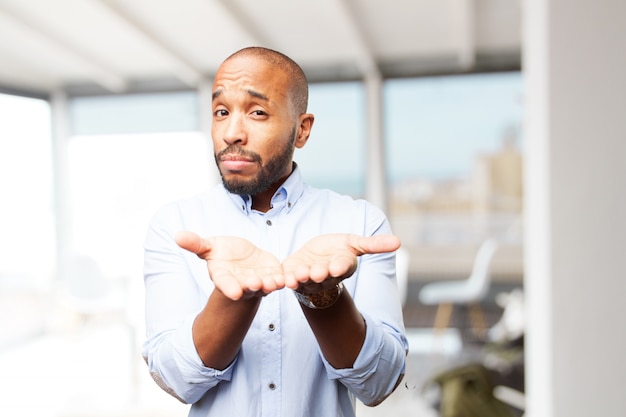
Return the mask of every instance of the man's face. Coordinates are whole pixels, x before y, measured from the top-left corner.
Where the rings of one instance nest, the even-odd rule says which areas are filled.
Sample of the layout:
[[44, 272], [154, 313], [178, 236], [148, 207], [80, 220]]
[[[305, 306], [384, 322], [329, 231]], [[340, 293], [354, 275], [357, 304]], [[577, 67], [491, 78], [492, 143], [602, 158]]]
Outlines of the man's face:
[[289, 82], [285, 74], [262, 60], [252, 57], [235, 57], [224, 63], [219, 69], [214, 81], [212, 108], [213, 112], [212, 135], [216, 162], [226, 188], [233, 193], [257, 195], [286, 178], [291, 173], [293, 152], [297, 141], [299, 118], [292, 110], [288, 94]]

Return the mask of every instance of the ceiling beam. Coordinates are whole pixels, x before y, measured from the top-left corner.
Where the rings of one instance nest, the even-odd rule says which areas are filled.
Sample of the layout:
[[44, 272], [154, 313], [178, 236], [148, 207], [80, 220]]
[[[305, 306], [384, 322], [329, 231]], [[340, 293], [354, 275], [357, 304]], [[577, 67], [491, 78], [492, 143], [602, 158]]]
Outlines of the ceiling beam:
[[352, 41], [356, 52], [357, 65], [362, 73], [366, 77], [372, 76], [381, 77], [381, 73], [371, 48], [365, 35], [366, 32], [357, 18], [355, 11], [355, 5], [352, 0], [339, 0], [337, 3], [338, 7], [338, 11], [341, 15], [341, 20], [345, 22], [347, 28], [351, 34]]
[[161, 53], [163, 57], [169, 61], [173, 66], [174, 70], [174, 74], [177, 78], [188, 86], [194, 88], [199, 85], [204, 76], [202, 72], [175, 48], [170, 46], [163, 36], [147, 26], [135, 16], [126, 8], [122, 6], [119, 2], [111, 0], [92, 0], [102, 4], [106, 8], [123, 23], [138, 33], [149, 43]]
[[462, 0], [457, 3], [460, 9], [461, 21], [461, 27], [459, 31], [460, 38], [459, 41], [459, 65], [463, 70], [467, 70], [473, 68], [476, 62], [476, 7], [475, 0]]
[[8, 18], [21, 27], [24, 31], [29, 33], [41, 43], [50, 45], [66, 54], [71, 56], [84, 66], [89, 69], [93, 77], [94, 82], [107, 90], [114, 92], [121, 92], [125, 90], [126, 84], [126, 80], [116, 72], [100, 61], [90, 53], [46, 26], [45, 24], [41, 24], [37, 19], [25, 10], [10, 6], [5, 3], [0, 3], [0, 11]]
[[257, 24], [253, 20], [248, 17], [248, 15], [237, 6], [236, 2], [229, 0], [218, 0], [216, 1], [211, 1], [211, 5], [219, 5], [224, 13], [228, 15], [236, 22], [239, 30], [247, 34], [253, 41], [255, 45], [269, 47], [271, 44], [268, 38]]

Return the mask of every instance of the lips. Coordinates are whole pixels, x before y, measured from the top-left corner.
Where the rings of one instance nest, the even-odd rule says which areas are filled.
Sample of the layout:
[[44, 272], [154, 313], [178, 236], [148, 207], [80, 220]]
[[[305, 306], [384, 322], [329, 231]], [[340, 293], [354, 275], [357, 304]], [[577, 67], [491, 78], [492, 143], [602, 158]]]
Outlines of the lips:
[[220, 160], [223, 162], [228, 161], [235, 161], [250, 162], [254, 162], [254, 158], [246, 156], [239, 154], [226, 154], [220, 156]]
[[237, 154], [225, 154], [220, 157], [220, 165], [225, 169], [229, 171], [235, 172], [239, 172], [244, 171], [249, 168], [255, 166], [256, 162], [254, 158]]

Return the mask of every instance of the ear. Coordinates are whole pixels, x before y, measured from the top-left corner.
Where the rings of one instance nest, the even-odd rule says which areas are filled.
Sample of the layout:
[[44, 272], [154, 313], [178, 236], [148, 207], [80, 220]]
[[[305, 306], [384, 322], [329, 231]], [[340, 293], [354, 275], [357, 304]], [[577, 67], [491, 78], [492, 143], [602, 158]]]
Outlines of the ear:
[[304, 113], [299, 116], [299, 123], [296, 136], [295, 145], [296, 148], [301, 148], [305, 145], [308, 140], [314, 121], [314, 114]]

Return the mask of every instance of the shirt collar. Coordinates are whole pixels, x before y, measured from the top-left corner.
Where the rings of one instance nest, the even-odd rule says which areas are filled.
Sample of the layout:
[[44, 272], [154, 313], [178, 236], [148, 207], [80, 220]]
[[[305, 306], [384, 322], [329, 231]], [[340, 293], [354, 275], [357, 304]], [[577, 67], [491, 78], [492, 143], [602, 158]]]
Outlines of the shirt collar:
[[[300, 170], [295, 161], [293, 164], [294, 168], [291, 174], [278, 189], [271, 200], [272, 209], [285, 210], [288, 214], [301, 197], [304, 190], [304, 185]], [[252, 199], [250, 195], [242, 195], [231, 193], [226, 190], [230, 198], [237, 207], [248, 215], [252, 212]]]

